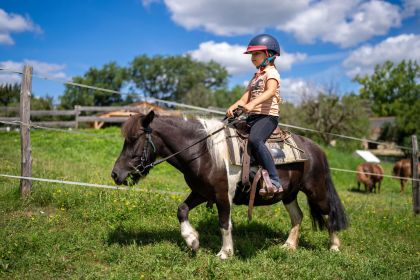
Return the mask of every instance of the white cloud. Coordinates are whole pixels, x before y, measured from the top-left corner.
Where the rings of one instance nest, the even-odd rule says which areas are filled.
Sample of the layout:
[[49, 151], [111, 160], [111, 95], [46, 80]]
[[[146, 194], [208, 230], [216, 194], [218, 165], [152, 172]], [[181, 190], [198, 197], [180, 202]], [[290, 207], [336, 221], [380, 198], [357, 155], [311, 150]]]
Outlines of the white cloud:
[[404, 17], [409, 17], [414, 15], [418, 12], [420, 11], [420, 0], [405, 0], [403, 6], [404, 7], [403, 14]]
[[358, 74], [361, 75], [369, 74], [373, 73], [375, 65], [382, 64], [387, 60], [393, 61], [394, 63], [398, 63], [403, 60], [411, 60], [420, 61], [420, 35], [408, 34], [404, 34], [394, 37], [390, 37], [375, 46], [367, 45], [359, 48], [352, 52], [349, 56], [343, 63], [347, 75], [352, 78]]
[[[335, 44], [345, 48], [354, 46], [375, 36], [386, 34], [392, 27], [399, 27], [404, 16], [412, 16], [420, 7], [419, 0], [404, 0], [404, 12], [401, 6], [392, 4], [386, 1], [372, 0], [285, 0], [280, 2], [276, 0], [264, 0], [260, 1], [250, 0], [197, 0], [193, 1], [175, 0], [165, 0], [163, 1], [170, 13], [173, 21], [188, 30], [201, 29], [217, 35], [227, 36], [236, 35], [250, 35], [262, 32], [268, 28], [272, 28], [291, 33], [301, 41], [305, 43], [312, 43], [318, 40]], [[147, 6], [159, 0], [143, 0], [143, 5]]]
[[189, 30], [196, 29], [203, 29], [209, 32], [219, 35], [230, 35], [253, 34], [259, 32], [270, 26], [275, 26], [279, 24], [284, 23], [299, 11], [309, 5], [309, 0], [284, 0], [280, 2], [277, 0], [262, 0], [258, 1], [252, 0], [196, 0], [192, 1], [178, 0], [164, 0], [165, 3], [172, 15], [172, 20], [181, 26]]
[[330, 42], [345, 47], [353, 46], [374, 36], [386, 34], [390, 28], [399, 26], [401, 21], [401, 16], [399, 12], [399, 7], [383, 1], [371, 0], [373, 1], [347, 0], [338, 1], [334, 0], [328, 0], [324, 1], [317, 1], [312, 5], [291, 20], [284, 24], [277, 25], [279, 29], [292, 33], [301, 41], [307, 43], [312, 43], [318, 38], [325, 42]]
[[[226, 68], [229, 73], [233, 75], [247, 73], [255, 71], [255, 68], [250, 60], [250, 56], [243, 54], [246, 49], [246, 46], [236, 45], [231, 45], [225, 42], [219, 43], [212, 41], [206, 41], [208, 42], [201, 43], [198, 49], [189, 52], [192, 58], [201, 61], [207, 62], [211, 60], [217, 62]], [[283, 52], [281, 56], [276, 59], [276, 64], [280, 71], [283, 70], [289, 70], [293, 64], [302, 61], [306, 58], [306, 54], [299, 53], [291, 54]]]
[[[62, 64], [54, 64], [33, 60], [24, 60], [23, 62], [7, 61], [0, 61], [0, 67], [8, 70], [22, 72], [24, 65], [32, 65], [34, 74], [39, 76], [44, 77], [59, 79], [63, 79], [67, 78], [66, 74], [61, 70], [64, 70], [66, 66]], [[0, 71], [1, 74], [0, 79], [0, 84], [11, 83], [16, 83], [16, 82], [20, 83], [21, 79], [20, 75], [12, 73], [9, 73], [5, 71]]]
[[15, 14], [11, 13], [9, 14], [1, 8], [0, 11], [0, 44], [9, 45], [13, 45], [14, 41], [10, 34], [12, 33], [29, 31], [30, 32], [34, 32], [38, 33], [42, 32], [41, 28], [32, 22], [30, 18]]
[[308, 81], [301, 79], [294, 79], [286, 78], [281, 80], [281, 87], [280, 94], [284, 101], [295, 104], [299, 104], [305, 99], [309, 97], [316, 96], [319, 92], [319, 87], [312, 83]]

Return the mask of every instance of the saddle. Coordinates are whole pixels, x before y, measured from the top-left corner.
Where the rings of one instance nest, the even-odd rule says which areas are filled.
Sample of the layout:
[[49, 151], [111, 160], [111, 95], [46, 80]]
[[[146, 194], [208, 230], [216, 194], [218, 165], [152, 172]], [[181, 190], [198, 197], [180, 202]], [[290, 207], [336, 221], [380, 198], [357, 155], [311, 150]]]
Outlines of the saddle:
[[[248, 140], [250, 129], [245, 120], [237, 120], [226, 128], [226, 132], [230, 159], [230, 163], [234, 165], [242, 165], [242, 172], [241, 181], [243, 186], [243, 190], [250, 193], [248, 213], [248, 219], [252, 220], [252, 212], [257, 186], [260, 188], [260, 192], [264, 192], [271, 187], [271, 181], [266, 170], [259, 167], [257, 172], [250, 174], [251, 166], [254, 166], [255, 161], [251, 155], [248, 145]], [[290, 132], [282, 130], [278, 127], [276, 128], [266, 142], [266, 145], [270, 152], [276, 165], [294, 162], [305, 161], [304, 151], [297, 146]], [[269, 196], [265, 199], [269, 199], [274, 196]]]

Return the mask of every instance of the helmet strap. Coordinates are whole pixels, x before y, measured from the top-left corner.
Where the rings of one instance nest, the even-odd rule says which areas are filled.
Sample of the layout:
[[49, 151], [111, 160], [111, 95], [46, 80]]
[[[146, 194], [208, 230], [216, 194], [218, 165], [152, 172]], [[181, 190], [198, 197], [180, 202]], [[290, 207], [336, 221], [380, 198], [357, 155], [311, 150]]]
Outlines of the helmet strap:
[[261, 71], [267, 66], [267, 64], [273, 61], [274, 61], [275, 57], [276, 56], [268, 56], [270, 57], [266, 57], [262, 63], [259, 65], [255, 67]]

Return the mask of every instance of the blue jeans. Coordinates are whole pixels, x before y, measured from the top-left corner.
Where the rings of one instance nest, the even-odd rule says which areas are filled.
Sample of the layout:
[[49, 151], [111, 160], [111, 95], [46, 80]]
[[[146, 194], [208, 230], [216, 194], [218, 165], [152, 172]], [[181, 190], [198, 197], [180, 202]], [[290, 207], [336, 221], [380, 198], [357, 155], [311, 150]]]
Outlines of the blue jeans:
[[259, 165], [266, 169], [273, 184], [277, 187], [281, 185], [279, 177], [272, 157], [268, 149], [265, 145], [266, 141], [278, 125], [278, 117], [276, 116], [258, 114], [254, 114], [248, 116], [246, 120], [250, 127], [249, 140], [248, 144], [250, 148], [252, 154], [256, 160]]

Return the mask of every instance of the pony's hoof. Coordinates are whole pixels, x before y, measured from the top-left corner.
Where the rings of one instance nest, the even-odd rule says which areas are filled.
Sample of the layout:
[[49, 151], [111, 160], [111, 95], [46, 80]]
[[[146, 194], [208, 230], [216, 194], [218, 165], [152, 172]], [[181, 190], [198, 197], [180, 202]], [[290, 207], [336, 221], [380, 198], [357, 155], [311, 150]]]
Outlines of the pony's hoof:
[[221, 260], [225, 260], [227, 259], [232, 255], [232, 251], [230, 250], [223, 250], [223, 249], [217, 254], [217, 258], [218, 256]]
[[334, 245], [330, 247], [330, 251], [333, 252], [340, 252], [339, 247], [335, 245]]
[[196, 240], [193, 240], [190, 248], [194, 251], [192, 252], [196, 252], [194, 253], [198, 252], [199, 248], [199, 243], [198, 239], [194, 239]]
[[282, 245], [282, 248], [292, 251], [296, 251], [297, 247], [296, 245], [293, 245], [287, 242], [286, 243]]
[[194, 230], [191, 231], [183, 234], [182, 235], [189, 248], [195, 252], [197, 252], [199, 248], [199, 233]]

